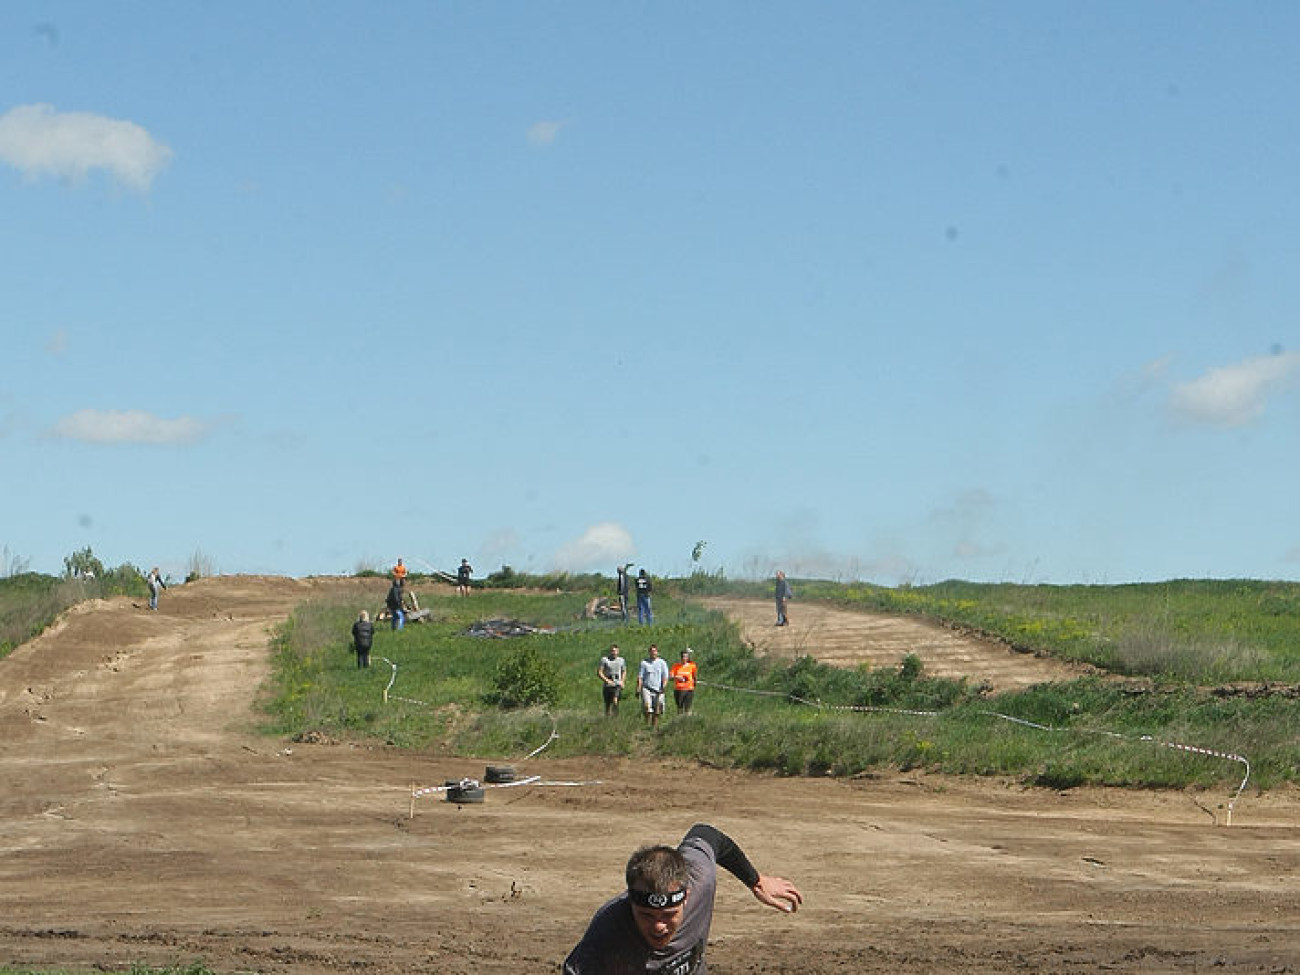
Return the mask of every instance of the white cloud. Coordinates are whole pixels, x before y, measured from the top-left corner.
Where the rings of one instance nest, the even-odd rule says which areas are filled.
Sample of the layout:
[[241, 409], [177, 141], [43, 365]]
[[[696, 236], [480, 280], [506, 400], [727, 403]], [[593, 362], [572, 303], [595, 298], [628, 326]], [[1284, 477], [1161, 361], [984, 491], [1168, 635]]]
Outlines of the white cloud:
[[539, 146], [550, 145], [556, 141], [560, 132], [568, 123], [561, 121], [539, 121], [529, 128], [527, 136], [530, 143]]
[[0, 159], [32, 178], [46, 175], [61, 179], [82, 180], [91, 170], [104, 169], [121, 183], [140, 191], [147, 191], [153, 180], [172, 158], [172, 150], [135, 123], [87, 113], [59, 112], [46, 103], [14, 107], [0, 117]]
[[181, 445], [194, 443], [203, 438], [209, 428], [204, 423], [189, 417], [164, 419], [143, 411], [101, 411], [86, 409], [72, 414], [58, 421], [51, 429], [52, 435], [58, 438], [101, 444], [124, 444]]
[[580, 537], [565, 544], [554, 556], [555, 569], [572, 572], [610, 570], [614, 565], [627, 562], [635, 552], [635, 547], [631, 534], [622, 526], [613, 522], [603, 522], [587, 528]]
[[1170, 407], [1177, 416], [1188, 421], [1226, 428], [1245, 426], [1260, 418], [1264, 413], [1269, 395], [1294, 385], [1300, 374], [1300, 352], [1280, 352], [1274, 355], [1254, 357], [1235, 364], [1211, 369], [1197, 379], [1174, 386], [1170, 396]]

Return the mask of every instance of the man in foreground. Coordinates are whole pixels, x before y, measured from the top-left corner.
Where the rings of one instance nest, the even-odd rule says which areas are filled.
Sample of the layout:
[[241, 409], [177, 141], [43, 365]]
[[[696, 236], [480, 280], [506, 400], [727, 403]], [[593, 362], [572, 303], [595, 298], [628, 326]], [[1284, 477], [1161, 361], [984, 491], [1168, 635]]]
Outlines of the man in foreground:
[[802, 903], [802, 894], [785, 878], [758, 874], [742, 850], [726, 835], [711, 825], [695, 824], [676, 849], [666, 846], [644, 847], [633, 854], [625, 869], [627, 891], [603, 905], [595, 914], [583, 937], [564, 962], [564, 975], [628, 975], [646, 973], [669, 975], [706, 975], [705, 953], [712, 918], [718, 866], [724, 867], [746, 885], [760, 902], [787, 913], [794, 913]]

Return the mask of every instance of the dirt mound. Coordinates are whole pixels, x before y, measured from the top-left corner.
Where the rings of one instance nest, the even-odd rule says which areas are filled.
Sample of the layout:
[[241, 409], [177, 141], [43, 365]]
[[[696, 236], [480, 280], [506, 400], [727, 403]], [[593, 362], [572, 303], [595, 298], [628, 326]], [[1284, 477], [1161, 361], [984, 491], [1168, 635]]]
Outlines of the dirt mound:
[[[617, 890], [627, 853], [643, 842], [675, 840], [696, 820], [712, 821], [736, 837], [762, 870], [792, 877], [806, 893], [806, 908], [792, 918], [763, 910], [736, 882], [722, 880], [709, 960], [714, 975], [767, 972], [833, 973], [1294, 971], [1299, 953], [1300, 798], [1290, 789], [1242, 800], [1231, 828], [1214, 825], [1219, 796], [1080, 790], [1055, 795], [998, 781], [889, 776], [848, 781], [776, 779], [675, 763], [399, 753], [380, 747], [256, 737], [251, 703], [268, 672], [267, 636], [299, 600], [326, 593], [354, 595], [361, 607], [382, 599], [383, 581], [222, 577], [169, 589], [156, 614], [125, 598], [84, 606], [0, 664], [0, 948], [8, 964], [80, 967], [205, 963], [220, 972], [552, 973], [601, 900]], [[457, 780], [504, 761], [552, 782], [597, 784], [490, 788], [482, 805], [412, 798], [412, 789]], [[828, 615], [814, 637], [828, 648], [843, 638]], [[812, 607], [794, 607], [793, 641]]]

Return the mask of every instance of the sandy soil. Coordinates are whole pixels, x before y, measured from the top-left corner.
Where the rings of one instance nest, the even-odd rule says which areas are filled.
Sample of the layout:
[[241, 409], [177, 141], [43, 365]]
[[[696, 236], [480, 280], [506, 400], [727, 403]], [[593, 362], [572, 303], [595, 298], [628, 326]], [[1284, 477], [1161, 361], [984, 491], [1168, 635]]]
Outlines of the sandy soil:
[[968, 678], [973, 686], [983, 686], [992, 692], [1078, 676], [1085, 670], [1047, 658], [1014, 652], [1002, 643], [973, 636], [919, 618], [843, 610], [817, 604], [787, 603], [787, 626], [776, 627], [774, 603], [768, 601], [719, 597], [702, 600], [704, 604], [724, 612], [740, 621], [743, 639], [759, 653], [787, 657], [810, 655], [823, 662], [837, 666], [868, 664], [873, 667], [896, 666], [908, 653], [920, 657], [927, 675], [950, 678]]
[[[112, 966], [204, 963], [219, 972], [553, 973], [596, 906], [617, 888], [627, 853], [644, 841], [673, 841], [695, 820], [711, 821], [735, 836], [762, 870], [794, 878], [807, 897], [804, 911], [789, 917], [762, 908], [736, 883], [723, 879], [709, 956], [714, 975], [767, 972], [856, 973], [1294, 972], [1300, 970], [1300, 797], [1294, 789], [1242, 797], [1230, 827], [1222, 825], [1224, 795], [1087, 790], [1053, 793], [1007, 783], [904, 775], [846, 781], [777, 779], [676, 764], [532, 759], [520, 771], [565, 781], [602, 780], [600, 786], [493, 789], [480, 807], [421, 799], [412, 806], [410, 785], [438, 785], [514, 756], [447, 757], [344, 745], [291, 743], [252, 735], [252, 700], [267, 673], [267, 632], [300, 599], [358, 585], [354, 582], [223, 577], [171, 589], [156, 614], [123, 598], [80, 607], [50, 632], [0, 663], [0, 961], [21, 965]], [[876, 621], [855, 635], [873, 660], [914, 639]], [[815, 638], [830, 647], [838, 614], [826, 615]], [[800, 605], [790, 640], [815, 609]], [[1038, 668], [1043, 662], [1012, 656], [1012, 664]]]

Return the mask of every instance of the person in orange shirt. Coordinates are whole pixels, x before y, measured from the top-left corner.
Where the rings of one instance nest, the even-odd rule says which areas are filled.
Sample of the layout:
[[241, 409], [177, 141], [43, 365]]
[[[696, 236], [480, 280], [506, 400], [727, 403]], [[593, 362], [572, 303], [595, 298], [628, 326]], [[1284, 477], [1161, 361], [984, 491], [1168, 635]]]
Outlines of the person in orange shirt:
[[670, 675], [674, 682], [674, 693], [675, 703], [679, 714], [691, 714], [698, 668], [693, 659], [692, 649], [688, 647], [682, 651], [680, 661], [672, 665], [670, 669]]
[[392, 570], [393, 579], [400, 585], [404, 585], [408, 571], [401, 558], [398, 558], [396, 564]]

